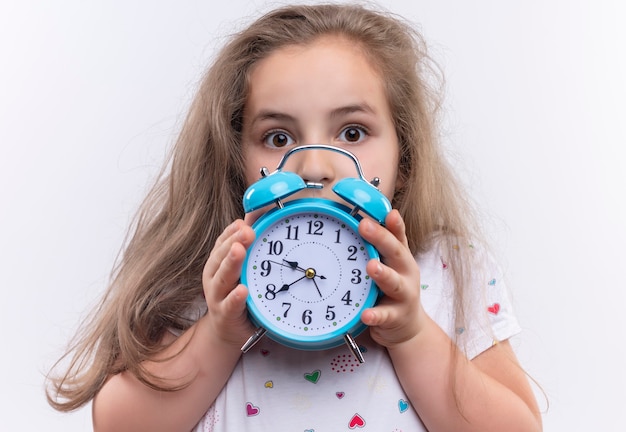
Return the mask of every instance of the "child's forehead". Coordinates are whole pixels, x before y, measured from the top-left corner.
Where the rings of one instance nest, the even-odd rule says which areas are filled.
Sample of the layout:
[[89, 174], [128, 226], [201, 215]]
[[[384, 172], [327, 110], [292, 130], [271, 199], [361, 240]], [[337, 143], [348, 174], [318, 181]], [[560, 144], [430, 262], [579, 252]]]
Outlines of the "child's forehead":
[[285, 83], [288, 78], [293, 78], [296, 84], [316, 79], [330, 82], [337, 77], [341, 78], [343, 73], [348, 72], [353, 75], [345, 77], [347, 81], [357, 81], [366, 78], [373, 81], [372, 85], [377, 85], [383, 81], [383, 77], [378, 73], [378, 69], [360, 46], [343, 37], [337, 36], [326, 36], [305, 44], [297, 44], [287, 45], [277, 49], [266, 57], [258, 61], [250, 71], [249, 84], [254, 85], [261, 81], [265, 84], [272, 83], [280, 84]]
[[287, 54], [296, 55], [299, 53], [323, 51], [335, 48], [345, 53], [349, 53], [355, 56], [360, 57], [369, 62], [370, 58], [365, 47], [363, 42], [355, 38], [340, 34], [325, 34], [303, 43], [296, 43], [285, 45], [276, 49], [271, 55], [280, 52]]
[[304, 105], [307, 101], [312, 106], [330, 106], [335, 107], [349, 105], [366, 104], [377, 105], [376, 98], [386, 99], [383, 80], [376, 70], [370, 66], [368, 58], [358, 49], [342, 40], [325, 39], [309, 45], [291, 45], [278, 50], [271, 55], [260, 61], [250, 75], [246, 104], [254, 106], [263, 105]]

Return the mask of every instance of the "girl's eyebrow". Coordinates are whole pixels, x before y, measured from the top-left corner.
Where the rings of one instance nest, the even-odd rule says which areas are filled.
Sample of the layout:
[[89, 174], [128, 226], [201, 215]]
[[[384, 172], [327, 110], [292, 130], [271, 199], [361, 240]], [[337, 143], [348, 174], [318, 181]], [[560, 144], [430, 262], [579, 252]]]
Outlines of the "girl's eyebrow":
[[269, 109], [262, 109], [255, 115], [250, 120], [249, 127], [252, 128], [257, 127], [254, 125], [268, 121], [270, 121], [288, 124], [294, 124], [297, 122], [296, 118], [288, 114], [282, 112], [276, 111]]
[[295, 121], [294, 117], [288, 114], [276, 111], [268, 110], [263, 109], [251, 120], [253, 124], [260, 121], [268, 120], [272, 120]]
[[339, 117], [353, 113], [357, 113], [376, 114], [375, 110], [367, 103], [363, 102], [364, 103], [353, 104], [337, 108], [331, 111], [330, 118]]
[[[333, 109], [330, 114], [330, 118], [334, 118], [356, 113], [375, 114], [375, 110], [367, 103], [358, 103], [344, 106]], [[263, 109], [252, 119], [251, 124], [254, 124], [258, 122], [269, 120], [278, 120], [292, 122], [296, 122], [296, 118], [293, 116], [283, 112], [275, 111], [268, 109]]]

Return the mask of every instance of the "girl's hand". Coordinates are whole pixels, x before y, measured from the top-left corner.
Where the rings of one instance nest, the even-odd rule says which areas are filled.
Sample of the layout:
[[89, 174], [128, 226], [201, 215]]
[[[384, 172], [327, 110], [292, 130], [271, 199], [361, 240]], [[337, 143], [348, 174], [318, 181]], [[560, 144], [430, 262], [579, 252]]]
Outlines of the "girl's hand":
[[369, 219], [363, 219], [359, 226], [359, 234], [377, 248], [381, 256], [381, 262], [376, 260], [369, 260], [366, 270], [384, 294], [377, 306], [363, 311], [361, 318], [364, 324], [370, 326], [371, 337], [378, 343], [388, 348], [404, 342], [416, 336], [424, 326], [425, 316], [420, 300], [420, 270], [408, 246], [404, 223], [398, 211], [393, 209], [386, 218], [384, 227]]
[[217, 240], [203, 270], [203, 288], [208, 310], [207, 318], [216, 337], [227, 343], [240, 347], [252, 333], [254, 329], [247, 317], [246, 306], [247, 290], [245, 286], [239, 283], [241, 268], [246, 254], [246, 250], [255, 238], [254, 232], [243, 220], [237, 220], [226, 228]]

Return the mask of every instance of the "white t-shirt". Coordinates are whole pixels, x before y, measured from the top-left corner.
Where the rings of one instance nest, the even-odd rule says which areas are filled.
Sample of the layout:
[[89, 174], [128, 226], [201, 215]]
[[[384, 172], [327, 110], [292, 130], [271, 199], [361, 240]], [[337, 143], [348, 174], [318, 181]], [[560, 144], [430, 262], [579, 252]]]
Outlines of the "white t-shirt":
[[[385, 348], [375, 343], [366, 331], [356, 339], [364, 355], [365, 363], [359, 364], [346, 346], [323, 351], [301, 351], [285, 347], [265, 337], [239, 360], [228, 382], [195, 429], [196, 432], [290, 431], [299, 432], [329, 432], [359, 430], [382, 432], [417, 432], [426, 430], [403, 390]], [[446, 257], [441, 254], [441, 249], [436, 245], [432, 250], [416, 258], [421, 270], [421, 300], [426, 311], [450, 337], [455, 338], [470, 359], [491, 347], [495, 341], [507, 339], [521, 330], [513, 314], [510, 301], [499, 270], [490, 258], [474, 250], [485, 271], [478, 271], [471, 288], [465, 291], [470, 298], [466, 324], [455, 325], [453, 318], [451, 279]]]

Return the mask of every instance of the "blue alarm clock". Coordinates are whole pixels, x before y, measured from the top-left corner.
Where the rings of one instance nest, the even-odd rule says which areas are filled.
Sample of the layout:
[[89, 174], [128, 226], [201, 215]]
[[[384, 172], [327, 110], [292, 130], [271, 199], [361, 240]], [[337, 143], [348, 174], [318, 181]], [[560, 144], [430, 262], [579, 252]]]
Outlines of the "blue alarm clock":
[[[361, 311], [374, 306], [381, 292], [365, 271], [367, 261], [380, 258], [377, 250], [359, 235], [357, 228], [363, 212], [382, 224], [391, 209], [390, 201], [377, 188], [378, 178], [368, 182], [355, 155], [343, 149], [327, 145], [316, 144], [296, 147], [285, 153], [274, 172], [269, 173], [266, 167], [261, 169], [262, 178], [249, 187], [242, 198], [245, 213], [273, 204], [277, 205], [259, 218], [252, 227], [256, 234], [255, 242], [248, 248], [241, 275], [241, 282], [248, 287], [247, 309], [251, 320], [258, 328], [241, 349], [246, 353], [264, 334], [282, 344], [296, 349], [317, 350], [332, 348], [346, 343], [359, 362], [365, 361], [354, 339], [366, 327], [360, 320]], [[323, 188], [319, 183], [307, 183], [295, 173], [282, 170], [286, 160], [296, 152], [317, 150], [332, 151], [351, 158], [359, 177], [340, 179], [332, 190], [351, 207], [323, 198], [300, 198], [283, 203], [283, 199], [307, 188]]]

